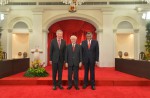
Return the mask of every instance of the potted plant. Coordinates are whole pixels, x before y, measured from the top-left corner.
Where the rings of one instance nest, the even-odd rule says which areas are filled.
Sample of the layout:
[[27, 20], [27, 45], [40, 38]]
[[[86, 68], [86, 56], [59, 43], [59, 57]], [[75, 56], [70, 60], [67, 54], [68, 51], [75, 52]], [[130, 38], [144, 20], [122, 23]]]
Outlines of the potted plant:
[[44, 63], [42, 64], [40, 60], [35, 60], [31, 63], [31, 67], [25, 72], [24, 76], [27, 77], [47, 77], [49, 75], [47, 71], [46, 71], [44, 67]]

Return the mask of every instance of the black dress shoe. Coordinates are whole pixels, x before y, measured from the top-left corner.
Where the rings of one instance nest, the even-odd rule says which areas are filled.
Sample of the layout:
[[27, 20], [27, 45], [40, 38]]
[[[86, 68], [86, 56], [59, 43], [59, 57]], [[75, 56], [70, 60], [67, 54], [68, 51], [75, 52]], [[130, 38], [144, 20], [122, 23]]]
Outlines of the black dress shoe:
[[79, 87], [76, 86], [75, 89], [78, 90], [79, 90]]
[[87, 85], [84, 84], [82, 88], [84, 89], [87, 88]]
[[57, 89], [56, 86], [53, 86], [53, 90], [56, 90]]
[[92, 86], [91, 89], [94, 90], [96, 89], [95, 86]]
[[63, 89], [64, 89], [62, 85], [57, 86], [62, 90]]
[[73, 86], [70, 86], [66, 89], [70, 90], [72, 87]]

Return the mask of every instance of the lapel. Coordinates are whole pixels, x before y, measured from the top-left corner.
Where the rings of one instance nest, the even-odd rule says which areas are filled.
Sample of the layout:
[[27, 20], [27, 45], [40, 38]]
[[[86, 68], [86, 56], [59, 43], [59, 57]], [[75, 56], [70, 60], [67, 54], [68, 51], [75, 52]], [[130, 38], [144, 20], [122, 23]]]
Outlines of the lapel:
[[55, 40], [55, 43], [58, 49], [59, 49], [58, 42], [57, 41], [57, 37]]
[[70, 48], [72, 53], [74, 53], [77, 49], [77, 44], [75, 44], [75, 51], [73, 51], [72, 43], [71, 45], [70, 43]]
[[91, 40], [91, 41], [90, 50], [93, 44], [93, 40]]
[[61, 38], [60, 50], [61, 49], [63, 42], [62, 44], [63, 40]]
[[75, 44], [75, 51], [73, 52], [76, 52], [77, 48], [77, 44]]
[[87, 47], [88, 49], [88, 41], [86, 39], [85, 44]]
[[56, 37], [55, 42], [58, 49], [62, 48], [61, 47], [62, 43], [62, 39], [61, 41], [60, 48], [59, 47], [58, 42]]
[[59, 50], [61, 49], [63, 42], [62, 44], [63, 40], [61, 39], [60, 49], [58, 44], [57, 37], [55, 40], [56, 45]]
[[69, 47], [72, 53], [73, 53], [72, 43], [71, 45], [70, 43]]

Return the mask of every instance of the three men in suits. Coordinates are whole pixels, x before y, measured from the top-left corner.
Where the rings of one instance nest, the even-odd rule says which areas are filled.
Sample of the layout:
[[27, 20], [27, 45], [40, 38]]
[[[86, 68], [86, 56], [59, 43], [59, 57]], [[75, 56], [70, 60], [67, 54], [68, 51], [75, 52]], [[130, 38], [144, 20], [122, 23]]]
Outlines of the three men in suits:
[[79, 67], [81, 67], [82, 63], [81, 64], [82, 60], [82, 57], [81, 46], [76, 43], [77, 37], [73, 35], [70, 37], [71, 43], [72, 44], [70, 44], [66, 47], [66, 51], [65, 56], [66, 67], [68, 67], [68, 88], [66, 89], [70, 90], [72, 87], [72, 77], [74, 73], [74, 78], [73, 76], [74, 80], [75, 88], [77, 90], [79, 90], [78, 84], [79, 78], [78, 80], [78, 75]]
[[[51, 41], [50, 50], [50, 62], [52, 65], [52, 72], [53, 86], [53, 90], [54, 90], [58, 89], [56, 88], [57, 84], [59, 88], [62, 89], [63, 89], [62, 82], [62, 74], [63, 66], [65, 58], [65, 54], [66, 44], [65, 40], [61, 39], [63, 38], [63, 32], [62, 30], [58, 30], [57, 29], [56, 34], [57, 37]], [[58, 85], [56, 81], [56, 76], [58, 72]]]
[[83, 41], [81, 47], [82, 45], [82, 57], [83, 61], [82, 59], [83, 62], [82, 62], [84, 66], [84, 80], [83, 89], [85, 89], [87, 87], [88, 83], [88, 74], [90, 69], [90, 77], [91, 89], [94, 90], [95, 90], [95, 64], [97, 64], [99, 60], [99, 46], [97, 41], [92, 39], [92, 33], [90, 32], [89, 31], [86, 35], [86, 39], [88, 39]]

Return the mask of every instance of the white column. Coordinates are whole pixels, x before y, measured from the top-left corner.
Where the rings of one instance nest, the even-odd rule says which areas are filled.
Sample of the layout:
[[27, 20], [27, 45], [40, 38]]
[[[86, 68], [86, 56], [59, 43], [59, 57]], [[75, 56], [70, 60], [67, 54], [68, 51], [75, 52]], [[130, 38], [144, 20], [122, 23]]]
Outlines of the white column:
[[12, 29], [8, 29], [9, 34], [8, 32], [7, 34], [7, 59], [12, 59]]
[[115, 59], [118, 55], [117, 50], [116, 52], [117, 49], [117, 45], [116, 47], [117, 43], [116, 45], [117, 41], [117, 37], [116, 32], [117, 34], [117, 29], [113, 29], [114, 42], [114, 57]]
[[102, 51], [103, 43], [103, 30], [102, 29], [98, 29], [96, 30], [97, 36], [97, 40], [99, 44], [99, 67], [103, 65], [103, 51], [102, 53], [103, 49]]
[[[43, 45], [42, 40], [43, 40], [42, 35], [42, 15], [43, 15], [42, 11], [33, 11], [33, 29], [31, 34], [30, 32], [30, 49], [28, 50], [32, 51], [30, 50], [33, 49], [38, 48], [43, 49], [43, 47], [42, 43]], [[30, 53], [30, 59], [33, 60], [33, 55]], [[41, 56], [43, 55], [42, 53]]]
[[113, 14], [112, 10], [108, 9], [108, 10], [103, 11], [103, 38], [102, 55], [103, 61], [101, 62], [103, 62], [101, 66], [104, 67], [114, 67], [114, 61], [115, 63], [114, 54], [114, 39], [113, 26], [112, 28], [113, 24]]
[[43, 30], [43, 43], [42, 41], [43, 45], [43, 56], [42, 54], [43, 57], [42, 58], [45, 63], [45, 66], [47, 66], [47, 61], [48, 53], [47, 48], [48, 50], [48, 43], [47, 42], [48, 38], [47, 40], [48, 36], [48, 30]]
[[[3, 31], [1, 33], [1, 43], [3, 50], [3, 51], [7, 52], [7, 56], [8, 57], [9, 57], [11, 56], [8, 56], [9, 54], [9, 49], [8, 51], [9, 47], [9, 41], [8, 43], [9, 39], [9, 38], [8, 34], [9, 36], [11, 32], [9, 34], [8, 32], [8, 26], [7, 28], [8, 24], [8, 20], [7, 22], [8, 18], [7, 20], [9, 12], [4, 12], [4, 15], [5, 19], [3, 21], [3, 28], [2, 26]], [[10, 42], [11, 42], [11, 41], [10, 40]]]
[[136, 29], [134, 31], [134, 59], [139, 59], [140, 47], [140, 43], [139, 45], [140, 41], [139, 35], [139, 31], [140, 30]]

